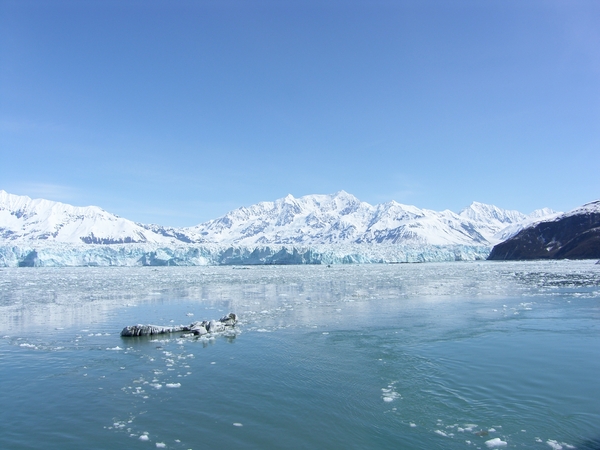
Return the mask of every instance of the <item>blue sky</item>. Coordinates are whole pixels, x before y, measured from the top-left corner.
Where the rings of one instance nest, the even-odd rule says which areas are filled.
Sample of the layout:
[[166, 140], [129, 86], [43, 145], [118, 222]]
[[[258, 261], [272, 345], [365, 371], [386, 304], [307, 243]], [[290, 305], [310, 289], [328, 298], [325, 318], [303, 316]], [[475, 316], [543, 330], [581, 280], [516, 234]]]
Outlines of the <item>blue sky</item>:
[[0, 0], [0, 188], [12, 193], [102, 208], [135, 221], [176, 226], [193, 225], [220, 216], [233, 208], [292, 195], [347, 191], [372, 204], [394, 200], [423, 208], [459, 210], [474, 200], [528, 213], [543, 206], [565, 211], [600, 197], [600, 2], [596, 0], [351, 1], [256, 1]]

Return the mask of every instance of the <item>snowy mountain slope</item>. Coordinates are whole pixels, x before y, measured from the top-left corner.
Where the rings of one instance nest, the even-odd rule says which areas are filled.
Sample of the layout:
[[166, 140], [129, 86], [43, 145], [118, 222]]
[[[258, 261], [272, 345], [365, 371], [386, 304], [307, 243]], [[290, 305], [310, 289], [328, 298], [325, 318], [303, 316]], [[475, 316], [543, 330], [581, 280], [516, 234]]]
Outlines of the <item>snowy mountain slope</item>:
[[493, 241], [500, 242], [504, 241], [514, 236], [524, 229], [541, 222], [553, 220], [561, 215], [562, 213], [554, 211], [548, 208], [542, 208], [534, 211], [526, 217], [523, 221], [511, 224], [493, 235]]
[[175, 240], [150, 231], [133, 222], [109, 213], [95, 206], [83, 207], [77, 207], [62, 203], [39, 199], [33, 200], [26, 196], [16, 196], [0, 190], [0, 239], [7, 241], [20, 241], [39, 240], [69, 243], [104, 244], [127, 243], [159, 243], [168, 244]]
[[600, 255], [600, 200], [584, 205], [564, 214], [558, 214], [544, 220], [539, 220], [523, 229], [519, 233], [495, 246], [490, 254], [489, 259], [496, 260], [558, 259], [597, 259]]
[[[236, 209], [219, 218], [185, 230], [214, 243], [236, 245], [294, 244], [308, 245], [344, 243], [377, 243], [423, 245], [492, 245], [500, 241], [498, 234], [507, 227], [518, 227], [518, 224], [532, 220], [529, 216], [516, 211], [503, 210], [494, 206], [475, 202], [459, 214], [447, 210], [438, 212], [401, 204], [394, 201], [374, 206], [359, 200], [350, 194], [341, 191], [331, 195], [309, 195], [298, 198], [289, 195], [274, 202], [262, 202], [252, 206]], [[551, 210], [541, 210], [535, 213], [536, 217], [546, 211], [549, 215]]]
[[309, 195], [298, 198], [289, 195], [273, 202], [264, 202], [234, 210], [219, 218], [190, 228], [176, 228], [139, 224], [111, 214], [97, 207], [76, 207], [61, 203], [15, 195], [0, 191], [0, 241], [9, 242], [37, 241], [94, 244], [142, 243], [170, 245], [193, 244], [214, 244], [228, 246], [300, 245], [385, 244], [419, 246], [477, 245], [490, 246], [521, 229], [523, 225], [547, 216], [551, 210], [540, 210], [528, 216], [518, 212], [503, 210], [494, 206], [475, 202], [458, 214], [447, 210], [439, 212], [401, 204], [394, 201], [373, 206], [343, 191], [330, 195]]

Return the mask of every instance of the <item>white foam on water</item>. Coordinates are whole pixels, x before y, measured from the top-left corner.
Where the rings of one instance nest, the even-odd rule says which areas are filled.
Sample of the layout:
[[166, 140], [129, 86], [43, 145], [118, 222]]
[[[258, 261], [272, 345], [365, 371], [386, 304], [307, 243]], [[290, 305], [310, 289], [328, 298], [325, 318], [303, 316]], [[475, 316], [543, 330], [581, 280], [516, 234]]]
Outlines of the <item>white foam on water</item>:
[[561, 450], [565, 448], [569, 449], [573, 449], [577, 447], [571, 445], [564, 442], [559, 442], [555, 440], [550, 440], [550, 439], [546, 441], [546, 444], [552, 448], [554, 450]]
[[237, 423], [233, 423], [233, 426], [240, 427], [244, 426], [243, 425], [242, 423], [235, 422]]
[[391, 402], [398, 398], [402, 398], [400, 394], [394, 390], [394, 386], [395, 385], [391, 384], [386, 388], [381, 388], [382, 394], [382, 400], [385, 402]]
[[115, 347], [111, 348], [106, 348], [106, 350], [113, 351], [117, 351], [124, 350], [118, 346]]
[[156, 389], [161, 389], [163, 386], [159, 383], [154, 383], [150, 384], [150, 386], [154, 387]]
[[485, 445], [489, 448], [494, 448], [507, 446], [507, 442], [503, 441], [499, 438], [495, 438], [487, 441], [485, 441]]
[[21, 347], [23, 347], [37, 349], [37, 346], [36, 346], [32, 344], [27, 343], [23, 343], [18, 345]]
[[167, 383], [165, 386], [165, 387], [170, 388], [179, 388], [181, 387], [181, 383]]
[[448, 434], [443, 431], [439, 430], [435, 430], [434, 432], [439, 435], [441, 436], [448, 437]]

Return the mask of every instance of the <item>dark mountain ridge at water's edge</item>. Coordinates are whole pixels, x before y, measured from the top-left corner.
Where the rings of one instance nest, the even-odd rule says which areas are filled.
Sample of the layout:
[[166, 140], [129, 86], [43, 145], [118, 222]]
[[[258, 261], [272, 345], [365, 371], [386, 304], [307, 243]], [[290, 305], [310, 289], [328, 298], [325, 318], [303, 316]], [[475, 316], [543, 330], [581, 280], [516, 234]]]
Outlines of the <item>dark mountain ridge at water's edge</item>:
[[584, 205], [553, 220], [538, 223], [523, 229], [514, 236], [501, 243], [494, 246], [488, 258], [490, 260], [521, 260], [544, 259], [595, 259], [600, 258], [600, 200]]

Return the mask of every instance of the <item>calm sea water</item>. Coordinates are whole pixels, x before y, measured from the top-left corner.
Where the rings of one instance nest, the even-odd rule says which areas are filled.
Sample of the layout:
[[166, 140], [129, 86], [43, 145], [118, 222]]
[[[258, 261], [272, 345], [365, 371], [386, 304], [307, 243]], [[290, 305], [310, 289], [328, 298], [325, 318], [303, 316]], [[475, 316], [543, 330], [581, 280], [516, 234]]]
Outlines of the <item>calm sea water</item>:
[[[480, 448], [600, 449], [600, 266], [591, 261], [501, 263], [491, 262], [360, 266], [306, 266], [158, 268], [66, 268], [0, 269], [0, 449], [162, 448], [197, 449], [208, 447], [308, 449], [316, 448], [431, 449]], [[185, 324], [197, 320], [218, 318], [232, 310], [242, 319], [235, 332], [209, 339], [183, 338], [176, 334], [159, 338], [120, 338], [122, 327], [138, 323]]]

